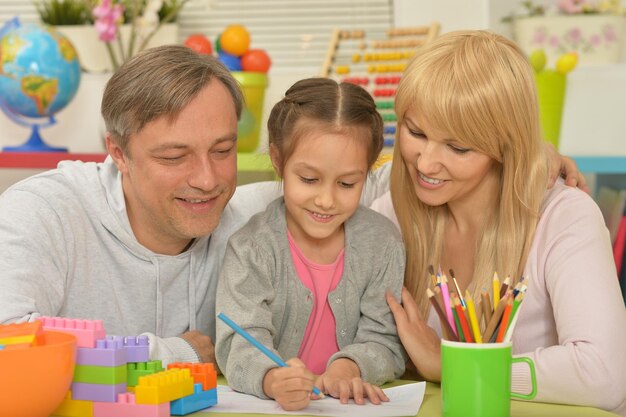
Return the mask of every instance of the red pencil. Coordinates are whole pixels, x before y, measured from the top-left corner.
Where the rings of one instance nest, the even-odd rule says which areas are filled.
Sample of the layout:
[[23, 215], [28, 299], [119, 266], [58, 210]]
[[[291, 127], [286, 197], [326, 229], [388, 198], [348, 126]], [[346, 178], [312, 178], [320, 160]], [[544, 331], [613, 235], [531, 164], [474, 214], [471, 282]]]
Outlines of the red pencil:
[[455, 295], [454, 300], [454, 307], [457, 313], [466, 342], [470, 343], [474, 342], [468, 323], [466, 315], [461, 303], [459, 299]]

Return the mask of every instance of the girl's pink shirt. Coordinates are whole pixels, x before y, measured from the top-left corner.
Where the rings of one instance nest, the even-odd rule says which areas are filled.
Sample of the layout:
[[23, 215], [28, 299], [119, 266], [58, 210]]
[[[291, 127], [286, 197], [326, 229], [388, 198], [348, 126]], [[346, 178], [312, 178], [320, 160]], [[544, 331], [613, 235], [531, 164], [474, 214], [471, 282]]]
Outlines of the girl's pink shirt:
[[304, 286], [312, 292], [313, 300], [313, 308], [306, 328], [303, 337], [298, 356], [310, 371], [317, 375], [323, 374], [326, 369], [328, 359], [339, 350], [336, 333], [336, 322], [328, 301], [328, 294], [336, 288], [342, 276], [344, 267], [344, 250], [341, 251], [336, 260], [332, 264], [324, 265], [317, 264], [307, 259], [297, 246], [290, 233], [288, 233], [289, 245], [295, 269], [297, 274]]

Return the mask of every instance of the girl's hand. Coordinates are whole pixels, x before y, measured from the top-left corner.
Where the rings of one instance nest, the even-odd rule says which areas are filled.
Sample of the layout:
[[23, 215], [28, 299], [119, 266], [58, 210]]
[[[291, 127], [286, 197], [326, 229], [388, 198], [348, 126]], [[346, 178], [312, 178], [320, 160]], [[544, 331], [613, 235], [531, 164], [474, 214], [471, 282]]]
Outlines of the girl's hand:
[[366, 397], [373, 404], [390, 401], [380, 387], [368, 383], [362, 380], [360, 376], [360, 371], [356, 363], [349, 359], [345, 358], [340, 358], [332, 362], [328, 367], [324, 374], [319, 377], [316, 385], [325, 393], [339, 399], [342, 404], [347, 404], [349, 399], [353, 398], [356, 404], [363, 405]]
[[428, 326], [419, 310], [415, 301], [407, 289], [403, 286], [402, 293], [402, 306], [389, 291], [386, 294], [387, 302], [394, 316], [399, 337], [410, 358], [419, 374], [427, 380], [434, 382], [439, 382], [441, 378], [440, 338], [432, 328]]
[[303, 362], [296, 358], [287, 361], [288, 367], [281, 367], [273, 368], [265, 374], [263, 381], [263, 390], [268, 397], [275, 399], [282, 408], [287, 411], [291, 411], [303, 409], [309, 404], [311, 394], [315, 380], [315, 375], [306, 368]]

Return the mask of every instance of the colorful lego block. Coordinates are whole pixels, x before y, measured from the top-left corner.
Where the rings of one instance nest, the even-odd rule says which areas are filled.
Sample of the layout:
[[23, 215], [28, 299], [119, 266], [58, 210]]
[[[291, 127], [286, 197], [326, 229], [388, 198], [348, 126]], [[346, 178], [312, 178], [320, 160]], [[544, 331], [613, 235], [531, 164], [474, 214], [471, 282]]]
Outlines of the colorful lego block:
[[76, 364], [83, 365], [108, 366], [112, 367], [115, 366], [126, 365], [127, 361], [127, 352], [124, 346], [124, 337], [120, 336], [109, 336], [105, 339], [98, 339], [94, 348], [87, 348], [79, 347], [77, 350], [77, 355]]
[[171, 369], [139, 378], [139, 383], [135, 388], [136, 402], [139, 404], [155, 404], [172, 401], [192, 394], [194, 393], [194, 382], [189, 369]]
[[202, 389], [206, 391], [217, 387], [217, 374], [212, 363], [199, 363], [177, 362], [168, 364], [168, 369], [178, 368], [183, 369], [185, 368], [190, 369], [191, 375], [194, 379], [194, 383], [202, 383]]
[[125, 364], [114, 367], [87, 365], [75, 365], [74, 372], [73, 382], [96, 384], [116, 385], [122, 383], [127, 384], [127, 366]]
[[96, 340], [105, 338], [106, 334], [102, 324], [102, 320], [87, 320], [73, 319], [58, 317], [52, 317], [42, 316], [37, 318], [42, 324], [44, 329], [68, 333], [74, 335], [77, 340], [77, 347], [81, 347], [92, 348], [96, 346]]
[[131, 393], [118, 394], [117, 402], [112, 403], [104, 402], [94, 402], [94, 412], [93, 417], [170, 417], [170, 403], [166, 402], [158, 404], [137, 404], [135, 395]]
[[30, 346], [41, 344], [43, 343], [43, 333], [42, 324], [38, 321], [34, 322], [14, 323], [12, 324], [0, 325], [0, 345], [9, 345], [26, 344]]
[[93, 417], [94, 413], [93, 401], [76, 400], [72, 398], [71, 391], [68, 391], [64, 400], [59, 406], [52, 414], [52, 415], [60, 417]]
[[124, 343], [127, 355], [127, 362], [145, 362], [149, 361], [149, 341], [148, 337], [144, 335], [133, 337], [135, 336], [129, 336], [125, 338], [125, 343]]
[[159, 372], [163, 371], [164, 369], [160, 360], [155, 360], [155, 361], [132, 363], [127, 363], [127, 385], [130, 387], [135, 387], [138, 383], [139, 377], [150, 375]]
[[120, 394], [126, 392], [126, 383], [124, 382], [116, 385], [94, 384], [73, 382], [71, 386], [72, 396], [73, 399], [81, 400], [105, 402], [115, 402], [119, 393]]
[[184, 415], [188, 414], [213, 406], [217, 403], [217, 387], [209, 390], [203, 390], [201, 383], [196, 383], [194, 386], [194, 393], [190, 395], [171, 402], [170, 411], [171, 415]]

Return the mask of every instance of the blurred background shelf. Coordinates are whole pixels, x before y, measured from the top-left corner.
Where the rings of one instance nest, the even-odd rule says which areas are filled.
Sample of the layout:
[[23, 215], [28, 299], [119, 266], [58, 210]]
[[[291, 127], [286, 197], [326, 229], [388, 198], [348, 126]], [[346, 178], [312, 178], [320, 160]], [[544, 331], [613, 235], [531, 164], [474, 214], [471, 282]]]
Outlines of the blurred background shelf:
[[[76, 153], [54, 152], [0, 152], [0, 193], [15, 182], [48, 169], [56, 168], [57, 164], [63, 160], [80, 160], [86, 162], [102, 162], [106, 157], [106, 153]], [[237, 153], [238, 169], [238, 184], [243, 184], [260, 181], [267, 181], [276, 179], [269, 155], [258, 153]]]

